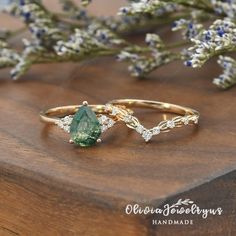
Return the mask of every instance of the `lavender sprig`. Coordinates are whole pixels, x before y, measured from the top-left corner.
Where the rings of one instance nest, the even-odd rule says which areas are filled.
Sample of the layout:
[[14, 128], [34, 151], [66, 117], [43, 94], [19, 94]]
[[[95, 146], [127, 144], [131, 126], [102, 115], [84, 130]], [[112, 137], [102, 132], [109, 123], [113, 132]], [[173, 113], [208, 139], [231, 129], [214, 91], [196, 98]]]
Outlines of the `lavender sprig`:
[[86, 10], [86, 9], [80, 7], [72, 0], [60, 0], [60, 2], [62, 5], [62, 10], [67, 13], [68, 13], [71, 19], [78, 20], [88, 21], [91, 20]]
[[129, 6], [121, 8], [118, 14], [121, 15], [127, 15], [144, 14], [148, 14], [158, 16], [164, 15], [164, 14], [173, 12], [177, 10], [177, 5], [174, 3], [167, 3], [157, 0], [153, 1], [147, 0], [139, 0], [141, 1], [137, 1], [131, 2]]
[[111, 31], [109, 29], [105, 28], [101, 25], [97, 24], [92, 24], [87, 28], [89, 29], [85, 30], [75, 29], [75, 34], [71, 35], [68, 41], [64, 41], [62, 40], [57, 42], [56, 46], [54, 48], [58, 56], [81, 56], [93, 54], [106, 52], [113, 51], [113, 45], [119, 45], [125, 42], [125, 41], [121, 39]]
[[213, 82], [215, 85], [222, 89], [227, 89], [231, 87], [236, 84], [236, 61], [230, 57], [224, 56], [220, 56], [218, 62], [219, 65], [223, 68], [223, 72], [219, 77], [214, 79]]
[[[8, 46], [7, 42], [9, 37], [14, 35], [14, 32], [0, 30], [0, 67], [13, 67], [11, 74], [14, 80], [20, 78], [33, 64], [38, 63], [73, 61], [78, 61], [93, 57], [108, 55], [118, 55], [119, 60], [129, 62], [129, 69], [134, 76], [144, 76], [161, 66], [176, 60], [184, 60], [186, 65], [192, 67], [201, 67], [209, 58], [236, 51], [236, 26], [235, 22], [236, 8], [236, 0], [223, 1], [217, 0], [130, 0], [128, 6], [121, 8], [119, 12], [119, 18], [109, 17], [98, 17], [89, 15], [84, 7], [76, 4], [74, 0], [60, 0], [64, 13], [55, 13], [44, 7], [43, 1], [37, 0], [17, 0], [6, 8], [7, 12], [22, 19], [31, 33], [31, 39], [23, 39], [24, 48], [18, 52]], [[228, 88], [235, 84], [235, 60], [231, 58], [220, 56], [218, 62], [224, 69], [223, 74], [216, 78], [213, 83], [222, 88]], [[155, 32], [156, 26], [173, 23], [172, 31], [182, 30], [183, 40], [172, 44], [167, 44], [155, 33], [148, 33], [150, 29]], [[142, 46], [132, 43], [123, 34], [137, 32], [146, 34], [146, 45]], [[208, 20], [209, 28], [205, 30], [203, 26], [202, 20]], [[81, 0], [82, 5], [86, 5], [92, 1], [89, 0]], [[181, 46], [182, 51], [171, 50]], [[192, 44], [188, 51], [186, 46]]]
[[225, 15], [230, 18], [235, 19], [236, 17], [236, 1], [234, 0], [221, 1], [219, 0], [211, 0], [211, 3], [214, 8], [216, 13], [222, 15], [224, 14]]
[[191, 40], [194, 44], [194, 46], [189, 48], [190, 55], [190, 59], [184, 63], [188, 66], [197, 67], [201, 67], [207, 60], [216, 55], [219, 55], [226, 51], [236, 51], [236, 26], [233, 22], [228, 19], [223, 20], [217, 20], [210, 26], [208, 30], [205, 30], [200, 33], [197, 38], [192, 38]]
[[62, 32], [56, 25], [56, 23], [52, 16], [45, 8], [40, 5], [36, 3], [31, 3], [31, 1], [29, 0], [28, 1], [24, 0], [20, 7], [21, 11], [21, 14], [28, 25], [34, 39], [38, 41], [38, 43], [46, 47], [47, 47], [51, 48], [54, 43], [62, 38]]
[[202, 24], [198, 24], [191, 20], [184, 19], [180, 19], [176, 21], [175, 21], [172, 26], [172, 31], [182, 30], [182, 34], [184, 39], [192, 40], [190, 39], [195, 38], [196, 38], [203, 29], [203, 25]]
[[175, 60], [180, 59], [180, 54], [175, 53], [171, 52], [165, 48], [165, 46], [163, 42], [158, 35], [154, 34], [148, 34], [146, 35], [146, 39], [145, 41], [148, 46], [147, 48], [135, 46], [132, 46], [128, 47], [121, 51], [117, 58], [118, 58], [119, 61], [129, 61], [131, 64], [128, 68], [131, 73], [132, 76], [137, 77], [142, 77], [146, 75], [157, 68], [161, 66], [171, 62]]
[[20, 55], [16, 52], [13, 50], [8, 48], [8, 46], [6, 42], [0, 40], [0, 68], [9, 67], [16, 65], [20, 60]]

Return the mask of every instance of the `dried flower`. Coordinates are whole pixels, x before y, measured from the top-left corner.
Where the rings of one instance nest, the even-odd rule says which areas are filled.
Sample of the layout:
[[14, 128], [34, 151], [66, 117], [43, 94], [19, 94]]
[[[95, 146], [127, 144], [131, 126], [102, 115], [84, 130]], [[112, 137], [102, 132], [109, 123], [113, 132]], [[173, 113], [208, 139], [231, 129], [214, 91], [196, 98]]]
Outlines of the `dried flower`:
[[99, 51], [104, 51], [109, 50], [107, 43], [119, 43], [118, 39], [114, 38], [112, 34], [110, 34], [106, 31], [101, 31], [93, 29], [90, 28], [88, 31], [80, 30], [81, 29], [76, 29], [74, 34], [70, 36], [70, 37], [69, 41], [58, 41], [55, 47], [54, 48], [57, 54], [57, 55], [61, 56], [63, 55], [72, 56], [76, 55], [77, 56], [83, 56], [98, 52]]
[[164, 44], [160, 37], [158, 36], [160, 35], [154, 34], [146, 34], [146, 38], [145, 41], [147, 45], [151, 48], [156, 49], [160, 49], [164, 48]]
[[236, 4], [235, 0], [229, 0], [223, 1], [215, 0], [211, 0], [211, 3], [214, 7], [216, 13], [222, 15], [224, 14], [225, 15], [229, 17], [230, 18], [231, 18], [235, 19], [236, 17]]
[[90, 19], [86, 10], [87, 9], [81, 8], [72, 1], [70, 0], [60, 0], [60, 2], [62, 5], [62, 10], [69, 14], [70, 15], [72, 19], [81, 20], [86, 20], [84, 21], [90, 20]]
[[188, 50], [191, 52], [190, 59], [185, 62], [186, 66], [198, 67], [202, 66], [208, 59], [225, 51], [234, 51], [236, 48], [235, 44], [236, 40], [236, 26], [233, 22], [228, 19], [222, 20], [217, 20], [212, 24], [208, 30], [205, 30], [200, 33], [197, 38], [192, 38], [191, 40], [195, 45]]
[[32, 63], [31, 62], [26, 60], [23, 58], [21, 58], [14, 68], [11, 71], [11, 77], [15, 80], [17, 80], [21, 75], [25, 74], [26, 71], [28, 71]]
[[92, 0], [81, 0], [82, 4], [85, 6], [86, 6], [92, 2]]
[[127, 15], [144, 14], [144, 13], [159, 16], [163, 15], [167, 13], [173, 12], [177, 10], [177, 5], [174, 3], [169, 2], [167, 3], [162, 1], [156, 0], [151, 0], [153, 1], [147, 0], [141, 0], [139, 1], [135, 1], [130, 3], [130, 5], [126, 7], [122, 7], [119, 12], [120, 15], [124, 15], [123, 14]]
[[17, 53], [13, 50], [8, 48], [8, 46], [6, 42], [0, 40], [0, 68], [8, 67], [13, 66], [19, 62], [20, 61], [20, 57], [18, 53]]
[[[22, 19], [32, 36], [29, 40], [23, 39], [23, 47], [21, 51], [17, 52], [9, 47], [7, 41], [17, 33], [8, 30], [0, 29], [0, 67], [13, 67], [11, 74], [14, 80], [21, 76], [35, 63], [59, 61], [76, 61], [98, 56], [115, 55], [119, 61], [128, 61], [131, 74], [135, 76], [144, 76], [162, 65], [169, 63], [175, 60], [185, 60], [184, 64], [191, 67], [201, 67], [210, 57], [220, 56], [218, 62], [224, 69], [223, 74], [216, 78], [213, 83], [222, 88], [228, 88], [235, 84], [235, 59], [219, 55], [236, 51], [236, 0], [204, 0], [200, 1], [196, 0], [130, 0], [128, 5], [119, 10], [118, 17], [98, 17], [90, 15], [84, 6], [89, 4], [92, 0], [81, 0], [82, 6], [71, 0], [59, 0], [62, 6], [63, 13], [55, 13], [44, 7], [43, 1], [37, 0], [16, 0], [6, 7], [5, 12]], [[183, 39], [172, 44], [167, 44], [156, 34], [147, 32], [155, 32], [156, 25], [172, 24], [172, 31], [182, 30]], [[134, 32], [145, 33], [146, 37], [144, 46], [134, 44], [123, 36]], [[205, 30], [203, 21], [208, 21], [209, 28]], [[189, 47], [187, 51], [186, 42]]]
[[144, 76], [160, 66], [168, 63], [178, 58], [177, 54], [171, 52], [165, 49], [165, 46], [163, 42], [158, 35], [154, 34], [148, 34], [147, 33], [145, 42], [147, 43], [148, 47], [149, 48], [141, 48], [137, 46], [128, 47], [121, 51], [121, 53], [116, 57], [120, 61], [128, 61], [132, 64], [129, 67], [129, 72], [130, 70], [132, 76], [139, 77], [140, 77]]
[[184, 39], [189, 39], [196, 38], [201, 31], [202, 31], [203, 27], [203, 25], [201, 24], [197, 24], [192, 21], [193, 20], [180, 19], [176, 21], [175, 21], [172, 26], [172, 31], [183, 30], [183, 32], [182, 34]]
[[229, 88], [236, 84], [236, 61], [230, 57], [219, 56], [218, 64], [223, 68], [223, 74], [221, 74], [217, 79], [216, 77], [213, 81], [213, 85], [214, 84], [220, 88], [225, 89]]

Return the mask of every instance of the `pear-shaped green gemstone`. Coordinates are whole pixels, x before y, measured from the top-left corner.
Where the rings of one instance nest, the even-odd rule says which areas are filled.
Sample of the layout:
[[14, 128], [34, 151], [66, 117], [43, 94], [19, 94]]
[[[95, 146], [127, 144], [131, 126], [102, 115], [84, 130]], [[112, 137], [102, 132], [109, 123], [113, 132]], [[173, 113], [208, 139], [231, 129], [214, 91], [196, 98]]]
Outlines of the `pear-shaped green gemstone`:
[[93, 112], [89, 106], [85, 106], [80, 107], [78, 111], [75, 114], [71, 124], [70, 129], [71, 138], [75, 144], [77, 144], [81, 146], [86, 147], [94, 145], [101, 134], [101, 126], [97, 118], [95, 113]]

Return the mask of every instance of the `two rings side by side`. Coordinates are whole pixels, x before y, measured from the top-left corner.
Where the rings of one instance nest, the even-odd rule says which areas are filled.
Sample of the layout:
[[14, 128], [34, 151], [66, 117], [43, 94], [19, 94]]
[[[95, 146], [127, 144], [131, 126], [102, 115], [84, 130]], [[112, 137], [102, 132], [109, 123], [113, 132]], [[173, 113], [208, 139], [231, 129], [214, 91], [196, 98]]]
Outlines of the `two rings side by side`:
[[[82, 105], [65, 106], [52, 108], [45, 111], [40, 112], [41, 121], [51, 124], [57, 125], [72, 136], [68, 142], [84, 147], [88, 147], [93, 145], [97, 142], [101, 141], [100, 137], [103, 132], [114, 126], [117, 122], [121, 121], [125, 123], [127, 127], [137, 131], [144, 139], [147, 142], [154, 136], [164, 132], [168, 132], [173, 129], [187, 125], [197, 125], [200, 116], [199, 112], [190, 108], [168, 103], [147, 100], [133, 99], [118, 99], [110, 101], [105, 105], [89, 105], [85, 100]], [[133, 109], [137, 108], [153, 109], [165, 112], [177, 114], [174, 118], [168, 120], [164, 120], [158, 123], [157, 125], [150, 129], [147, 128], [142, 125], [138, 118], [133, 115]]]

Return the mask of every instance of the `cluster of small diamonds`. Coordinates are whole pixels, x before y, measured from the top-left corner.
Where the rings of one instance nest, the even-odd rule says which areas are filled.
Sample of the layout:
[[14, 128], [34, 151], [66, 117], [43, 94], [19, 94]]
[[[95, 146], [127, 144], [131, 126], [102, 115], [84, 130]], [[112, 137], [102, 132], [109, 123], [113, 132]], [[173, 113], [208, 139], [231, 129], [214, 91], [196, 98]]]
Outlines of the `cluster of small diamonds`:
[[117, 107], [110, 104], [106, 104], [105, 107], [105, 111], [108, 112], [111, 116], [115, 116], [120, 113], [120, 109]]
[[199, 117], [195, 115], [196, 116], [189, 115], [191, 116], [184, 116], [182, 119], [182, 121], [184, 125], [188, 125], [191, 121], [195, 124], [198, 124]]
[[98, 120], [101, 125], [101, 129], [102, 133], [109, 129], [109, 128], [113, 127], [116, 122], [112, 119], [104, 115], [100, 115], [102, 116], [98, 117]]
[[134, 129], [143, 137], [146, 142], [148, 142], [152, 137], [161, 133], [161, 131], [164, 132], [174, 128], [181, 125], [187, 125], [191, 123], [189, 122], [194, 122], [192, 123], [197, 124], [198, 123], [198, 119], [199, 117], [194, 115], [184, 116], [180, 118], [178, 117], [176, 117], [171, 120], [166, 120], [161, 122], [156, 126], [150, 129], [145, 128], [145, 127], [138, 122], [135, 122], [133, 121], [135, 120], [137, 121], [137, 118], [131, 115], [129, 115], [123, 118], [125, 123], [130, 125], [131, 124]]
[[70, 126], [73, 119], [73, 116], [71, 115], [67, 116], [66, 116], [62, 118], [57, 120], [55, 123], [57, 125], [66, 132], [69, 133], [70, 131]]
[[141, 135], [142, 135], [142, 136], [147, 143], [152, 137], [152, 136], [160, 134], [161, 131], [159, 126], [157, 126], [151, 129], [148, 129], [143, 126], [141, 124], [139, 125], [134, 129]]

